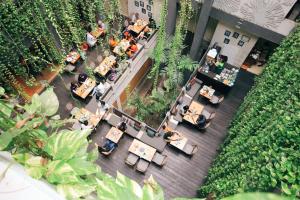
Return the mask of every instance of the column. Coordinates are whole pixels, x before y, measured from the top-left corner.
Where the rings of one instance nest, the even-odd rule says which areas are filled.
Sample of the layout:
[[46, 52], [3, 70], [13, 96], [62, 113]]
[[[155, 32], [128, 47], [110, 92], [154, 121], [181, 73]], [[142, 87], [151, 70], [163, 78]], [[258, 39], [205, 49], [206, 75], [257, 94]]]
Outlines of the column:
[[193, 40], [190, 52], [190, 55], [193, 60], [199, 60], [201, 44], [203, 39], [206, 28], [207, 23], [210, 15], [210, 12], [212, 8], [213, 0], [204, 0], [202, 5], [197, 24], [195, 31]]
[[176, 22], [177, 14], [177, 0], [168, 0], [167, 10], [166, 29], [167, 36], [173, 35], [175, 31]]

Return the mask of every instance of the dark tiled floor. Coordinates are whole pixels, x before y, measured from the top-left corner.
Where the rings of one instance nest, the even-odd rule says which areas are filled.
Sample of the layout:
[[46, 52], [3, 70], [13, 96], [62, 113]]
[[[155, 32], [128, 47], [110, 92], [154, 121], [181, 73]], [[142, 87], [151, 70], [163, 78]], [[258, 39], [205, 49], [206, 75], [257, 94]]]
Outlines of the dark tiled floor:
[[[145, 175], [138, 173], [133, 169], [126, 165], [124, 161], [128, 153], [128, 149], [133, 139], [125, 134], [124, 138], [120, 141], [118, 148], [108, 157], [100, 156], [97, 163], [102, 167], [103, 171], [115, 176], [117, 171], [120, 172], [142, 184], [143, 180], [152, 174], [154, 177], [163, 188], [165, 192], [166, 199], [177, 197], [194, 197], [198, 188], [203, 182], [213, 160], [217, 154], [217, 150], [222, 142], [223, 142], [227, 132], [227, 128], [232, 118], [243, 99], [253, 84], [254, 75], [241, 70], [235, 86], [232, 89], [227, 95], [224, 101], [219, 106], [212, 106], [204, 99], [195, 96], [194, 99], [199, 99], [199, 101], [205, 105], [207, 110], [212, 111], [216, 111], [216, 116], [213, 120], [211, 126], [204, 132], [200, 132], [189, 125], [185, 123], [180, 124], [176, 129], [181, 132], [192, 142], [197, 144], [199, 148], [199, 151], [191, 157], [185, 155], [171, 147], [167, 146], [163, 153], [168, 156], [167, 164], [162, 168], [158, 167], [153, 164], [150, 165]], [[110, 128], [110, 125], [102, 121], [96, 132], [92, 136], [92, 141], [101, 144], [103, 139]]]

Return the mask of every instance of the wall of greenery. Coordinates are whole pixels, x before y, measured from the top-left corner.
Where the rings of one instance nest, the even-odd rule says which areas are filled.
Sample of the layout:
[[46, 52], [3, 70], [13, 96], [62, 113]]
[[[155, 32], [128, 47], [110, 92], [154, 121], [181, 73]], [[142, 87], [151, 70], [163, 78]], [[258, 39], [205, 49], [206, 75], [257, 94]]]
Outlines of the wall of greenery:
[[[0, 77], [0, 82], [9, 85], [16, 84], [16, 80], [8, 77], [22, 76], [30, 86], [35, 80], [35, 76], [39, 74], [42, 70], [53, 64], [61, 64], [65, 56], [72, 48], [80, 46], [85, 40], [86, 31], [88, 26], [95, 28], [97, 19], [101, 16], [105, 21], [110, 22], [110, 19], [115, 19], [118, 12], [118, 0], [111, 1], [103, 0], [91, 1], [93, 0], [36, 0], [32, 1], [26, 0], [7, 0], [0, 4], [0, 72], [5, 75]], [[105, 2], [110, 8], [108, 12], [103, 8]]]
[[266, 68], [262, 75], [256, 79], [256, 83], [252, 90], [248, 94], [231, 124], [229, 131], [221, 152], [214, 162], [213, 166], [209, 171], [206, 182], [199, 190], [199, 196], [204, 197], [213, 192], [218, 198], [241, 192], [258, 191], [279, 191], [291, 197], [300, 197], [300, 122], [300, 26], [291, 35], [286, 38], [276, 50], [269, 60]]

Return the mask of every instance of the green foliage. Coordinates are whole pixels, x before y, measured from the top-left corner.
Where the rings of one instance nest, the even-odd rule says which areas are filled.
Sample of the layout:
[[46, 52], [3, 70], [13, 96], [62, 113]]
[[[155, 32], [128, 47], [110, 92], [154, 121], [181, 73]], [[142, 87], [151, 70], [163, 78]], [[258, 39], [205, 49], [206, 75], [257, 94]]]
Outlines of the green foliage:
[[97, 189], [97, 195], [103, 199], [112, 200], [130, 199], [131, 200], [163, 200], [164, 198], [163, 192], [161, 188], [155, 181], [151, 175], [148, 180], [144, 181], [144, 185], [142, 189], [135, 181], [131, 180], [123, 175], [117, 172], [117, 176], [116, 180], [111, 179], [107, 179], [104, 181], [99, 183], [99, 189]]
[[295, 32], [285, 39], [277, 49], [268, 62], [265, 70], [261, 76], [256, 79], [256, 83], [252, 90], [248, 94], [231, 124], [228, 136], [226, 139], [220, 154], [216, 159], [212, 167], [209, 172], [205, 185], [200, 188], [199, 192], [200, 196], [204, 197], [213, 192], [219, 197], [228, 196], [235, 193], [255, 191], [268, 191], [279, 190], [284, 194], [293, 198], [300, 197], [300, 167], [299, 156], [300, 142], [299, 138], [300, 128], [300, 86], [299, 82], [300, 78], [300, 27], [298, 27]]

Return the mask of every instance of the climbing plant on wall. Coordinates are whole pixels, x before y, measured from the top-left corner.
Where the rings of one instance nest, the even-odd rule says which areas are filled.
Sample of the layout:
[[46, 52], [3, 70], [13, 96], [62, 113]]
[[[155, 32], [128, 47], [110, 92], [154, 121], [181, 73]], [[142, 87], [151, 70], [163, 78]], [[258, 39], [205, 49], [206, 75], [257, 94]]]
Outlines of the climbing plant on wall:
[[167, 8], [167, 4], [168, 0], [164, 0], [164, 1], [163, 5], [161, 9], [160, 22], [160, 26], [158, 31], [157, 42], [152, 54], [150, 55], [153, 60], [154, 63], [152, 67], [148, 77], [151, 78], [153, 78], [154, 82], [153, 85], [156, 86], [157, 86], [158, 79], [159, 77], [160, 65], [165, 62], [165, 54], [166, 34], [166, 24]]
[[300, 163], [299, 158], [300, 140], [300, 86], [299, 82], [300, 78], [300, 27], [298, 27], [295, 32], [286, 38], [276, 50], [269, 60], [266, 68], [262, 75], [256, 79], [256, 83], [252, 90], [248, 94], [231, 124], [229, 131], [221, 152], [214, 162], [213, 166], [209, 171], [206, 183], [200, 188], [199, 192], [200, 196], [204, 197], [210, 193], [215, 193], [218, 197], [222, 197], [241, 192], [256, 191], [272, 191], [277, 190], [294, 198], [300, 198]]

